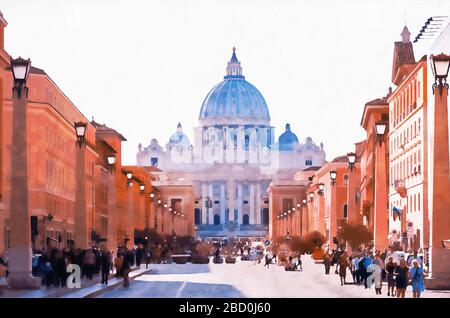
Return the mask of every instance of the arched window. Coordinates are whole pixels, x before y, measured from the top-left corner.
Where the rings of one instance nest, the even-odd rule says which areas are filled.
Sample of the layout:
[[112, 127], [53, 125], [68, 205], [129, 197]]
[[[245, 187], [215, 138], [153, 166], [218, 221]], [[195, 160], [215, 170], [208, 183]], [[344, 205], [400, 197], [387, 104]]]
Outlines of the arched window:
[[215, 216], [214, 214], [214, 225], [219, 225], [220, 223], [220, 217], [217, 213]]
[[348, 208], [347, 204], [344, 204], [343, 210], [344, 218], [347, 218], [348, 216]]
[[249, 148], [249, 135], [245, 135], [245, 150], [248, 150]]
[[243, 225], [248, 225], [249, 223], [249, 216], [250, 215], [246, 214], [244, 215], [243, 216]]

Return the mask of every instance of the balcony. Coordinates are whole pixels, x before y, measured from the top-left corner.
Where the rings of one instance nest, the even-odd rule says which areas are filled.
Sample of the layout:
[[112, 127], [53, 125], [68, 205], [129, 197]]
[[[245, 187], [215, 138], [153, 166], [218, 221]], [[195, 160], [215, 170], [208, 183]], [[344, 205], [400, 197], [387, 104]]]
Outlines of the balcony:
[[403, 180], [395, 180], [394, 183], [394, 187], [397, 193], [403, 198], [407, 197], [407, 191], [405, 185], [405, 181]]

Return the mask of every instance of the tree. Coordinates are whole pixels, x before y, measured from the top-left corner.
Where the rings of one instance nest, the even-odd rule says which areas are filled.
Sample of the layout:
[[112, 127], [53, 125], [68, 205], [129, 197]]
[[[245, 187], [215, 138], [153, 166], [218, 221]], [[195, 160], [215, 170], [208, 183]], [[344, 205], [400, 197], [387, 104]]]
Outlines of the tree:
[[323, 234], [318, 231], [314, 231], [309, 233], [305, 236], [305, 241], [308, 245], [311, 248], [315, 250], [316, 249], [320, 249], [325, 242], [326, 242], [326, 238]]
[[286, 242], [286, 237], [282, 236], [275, 236], [277, 237], [273, 237], [272, 240], [273, 243], [278, 244], [278, 245], [283, 243]]
[[369, 244], [373, 239], [373, 235], [365, 226], [360, 224], [344, 223], [341, 229], [339, 229], [337, 235], [338, 239], [342, 240], [349, 243], [353, 250], [357, 249], [363, 244]]
[[296, 252], [300, 254], [310, 253], [311, 251], [311, 244], [307, 243], [304, 239], [297, 236], [291, 239], [289, 243], [290, 243], [290, 249], [294, 252]]

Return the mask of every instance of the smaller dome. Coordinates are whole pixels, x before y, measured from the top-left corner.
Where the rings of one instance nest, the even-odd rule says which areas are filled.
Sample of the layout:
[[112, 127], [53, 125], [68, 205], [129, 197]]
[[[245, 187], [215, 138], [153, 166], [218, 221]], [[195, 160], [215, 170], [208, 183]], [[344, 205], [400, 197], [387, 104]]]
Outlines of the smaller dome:
[[181, 123], [178, 123], [177, 128], [177, 132], [172, 135], [169, 140], [169, 144], [188, 145], [190, 145], [190, 143], [189, 139], [186, 134], [183, 133]]
[[293, 151], [295, 146], [295, 145], [299, 143], [297, 136], [292, 132], [290, 128], [290, 124], [286, 124], [286, 131], [282, 134], [280, 136], [278, 140], [278, 144], [280, 152], [281, 151]]

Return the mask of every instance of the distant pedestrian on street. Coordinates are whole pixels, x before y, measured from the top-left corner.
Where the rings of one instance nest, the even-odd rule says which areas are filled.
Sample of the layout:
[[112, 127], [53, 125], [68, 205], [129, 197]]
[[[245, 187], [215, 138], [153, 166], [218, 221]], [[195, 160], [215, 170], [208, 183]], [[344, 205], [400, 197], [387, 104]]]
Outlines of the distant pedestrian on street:
[[409, 277], [409, 271], [404, 258], [402, 257], [399, 264], [396, 268], [394, 272], [396, 276], [395, 280], [397, 292], [397, 298], [405, 298], [405, 294], [408, 283]]
[[101, 270], [101, 278], [102, 276], [101, 284], [109, 285], [108, 284], [108, 280], [110, 269], [110, 264], [111, 266], [110, 259], [110, 252], [105, 249], [103, 250], [102, 250], [100, 258]]
[[420, 298], [420, 294], [424, 291], [423, 268], [419, 266], [419, 262], [415, 259], [413, 262], [413, 267], [409, 270], [409, 275], [411, 278], [413, 293], [413, 297], [416, 298]]
[[397, 265], [394, 261], [393, 263], [393, 258], [391, 255], [388, 259], [388, 262], [385, 267], [387, 274], [388, 289], [387, 296], [388, 296], [392, 295], [394, 298], [395, 294], [395, 281], [394, 272], [397, 266]]
[[328, 275], [329, 275], [331, 264], [330, 255], [327, 251], [324, 255], [323, 263], [325, 267], [325, 274]]
[[359, 259], [358, 255], [354, 255], [354, 256], [351, 262], [352, 270], [353, 282], [358, 285], [360, 285], [360, 278], [359, 267], [359, 263], [360, 259]]
[[140, 267], [142, 259], [143, 253], [143, 249], [140, 247], [138, 247], [135, 252], [136, 266], [139, 267]]
[[265, 256], [265, 262], [264, 266], [267, 266], [269, 269], [269, 267], [271, 260], [269, 256], [269, 254], [268, 252]]
[[372, 263], [372, 259], [366, 252], [363, 258], [361, 262], [360, 260], [359, 266], [362, 276], [364, 283], [365, 289], [369, 288], [368, 287], [367, 283], [367, 279], [369, 276], [368, 269], [369, 267]]
[[133, 257], [132, 253], [126, 250], [125, 249], [123, 263], [122, 267], [123, 277], [123, 286], [125, 287], [129, 287], [129, 274], [131, 270], [132, 258]]
[[116, 269], [116, 277], [120, 277], [123, 276], [122, 274], [124, 258], [122, 252], [120, 251], [117, 252], [117, 256], [114, 261], [114, 262]]
[[87, 279], [92, 280], [94, 269], [95, 271], [95, 255], [91, 248], [87, 250], [84, 257], [84, 265]]
[[349, 266], [348, 257], [347, 252], [344, 252], [344, 253], [340, 258], [338, 262], [339, 268], [339, 274], [341, 282], [341, 286], [344, 286], [346, 283], [345, 278], [346, 280], [346, 275], [347, 269]]
[[56, 287], [65, 287], [66, 283], [67, 276], [66, 267], [67, 269], [66, 263], [65, 256], [62, 251], [57, 251], [56, 255], [55, 268], [55, 277]]
[[38, 262], [38, 264], [39, 270], [42, 276], [42, 284], [44, 284], [49, 288], [51, 287], [53, 275], [53, 269], [50, 260], [50, 252], [46, 252], [46, 253], [40, 256]]
[[374, 274], [375, 282], [375, 291], [377, 295], [381, 295], [382, 293], [382, 282], [385, 277], [385, 271], [384, 269], [385, 267], [383, 259], [382, 259], [379, 251], [377, 251], [372, 263], [373, 264], [378, 266], [378, 268], [375, 268]]
[[408, 259], [408, 263], [407, 265], [412, 268], [413, 266], [414, 261], [417, 261], [419, 266], [419, 267], [423, 267], [423, 263], [422, 258], [418, 256], [418, 253], [416, 249], [413, 254], [414, 255], [409, 256]]
[[146, 269], [148, 269], [148, 265], [152, 257], [152, 253], [150, 247], [148, 247], [145, 252], [146, 256], [145, 254], [145, 259]]

